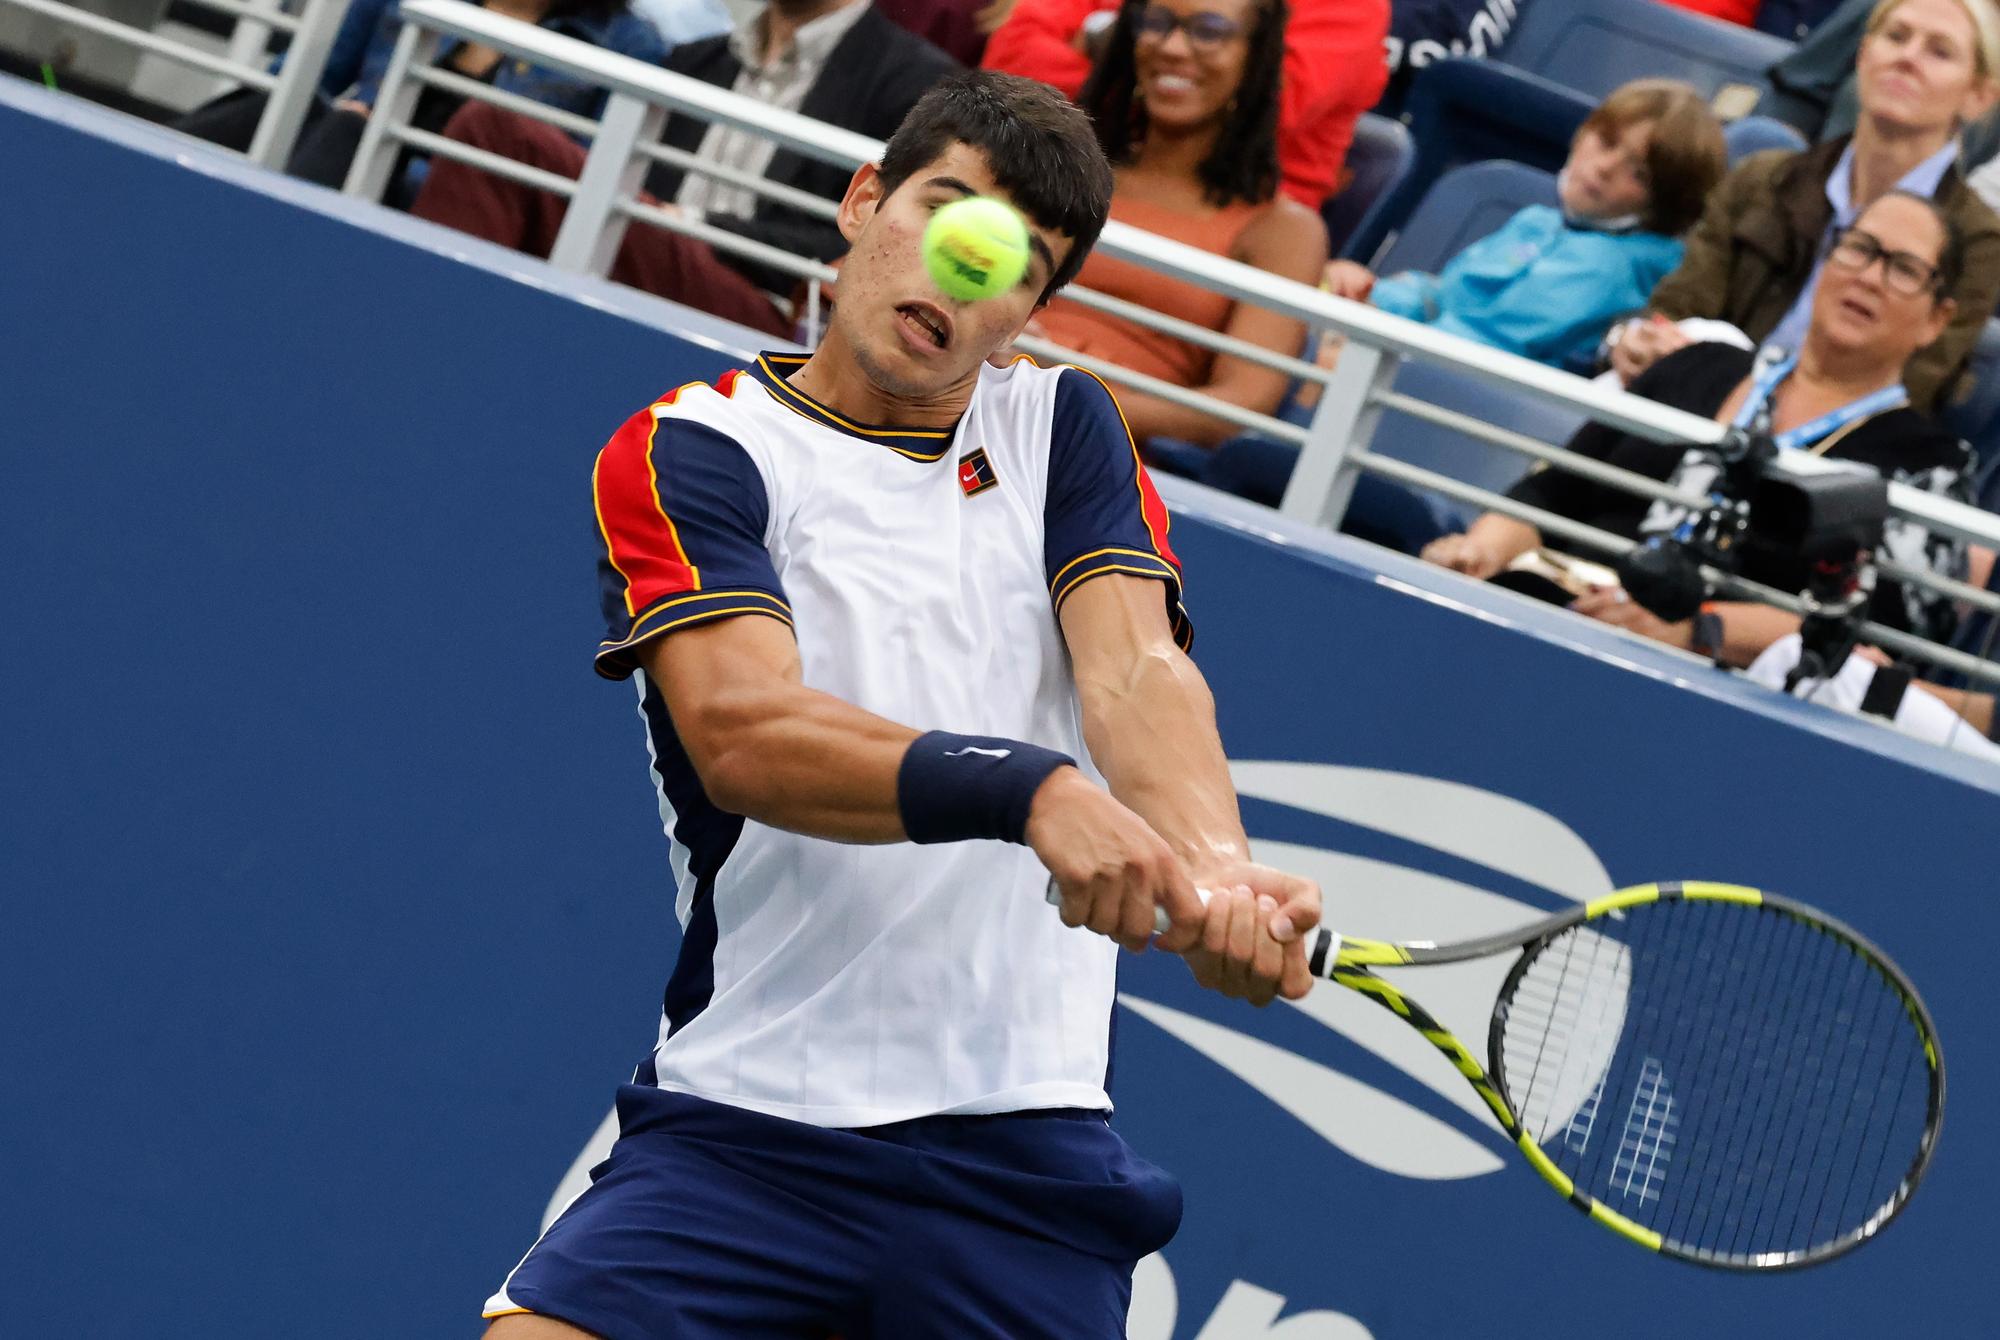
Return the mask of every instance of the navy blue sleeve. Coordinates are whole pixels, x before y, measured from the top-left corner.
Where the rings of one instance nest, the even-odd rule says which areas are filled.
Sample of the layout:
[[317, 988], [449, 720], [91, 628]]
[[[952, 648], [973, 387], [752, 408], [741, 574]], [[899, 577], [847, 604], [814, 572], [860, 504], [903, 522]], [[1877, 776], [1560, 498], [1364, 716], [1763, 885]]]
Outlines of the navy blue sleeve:
[[1169, 516], [1139, 458], [1126, 422], [1109, 387], [1091, 373], [1067, 367], [1060, 374], [1051, 429], [1049, 470], [1045, 504], [1045, 567], [1056, 611], [1083, 582], [1111, 572], [1160, 579], [1174, 636], [1184, 649], [1192, 645], [1192, 626], [1183, 606], [1181, 567], [1168, 542]]
[[764, 615], [791, 624], [791, 612], [764, 540], [769, 521], [769, 499], [761, 475], [739, 443], [712, 428], [677, 417], [660, 419], [652, 406], [625, 422], [599, 455], [592, 482], [600, 545], [598, 568], [606, 633], [595, 654], [598, 673], [614, 680], [628, 677], [638, 665], [635, 647], [653, 637], [693, 625], [741, 615]]

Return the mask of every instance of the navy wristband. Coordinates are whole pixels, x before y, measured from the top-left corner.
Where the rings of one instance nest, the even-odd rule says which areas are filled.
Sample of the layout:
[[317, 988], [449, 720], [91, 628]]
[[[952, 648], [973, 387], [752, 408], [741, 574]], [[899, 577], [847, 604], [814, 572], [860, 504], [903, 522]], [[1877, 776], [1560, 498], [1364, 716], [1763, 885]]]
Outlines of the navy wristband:
[[917, 843], [937, 843], [976, 839], [994, 839], [1023, 844], [1033, 796], [1043, 781], [1058, 768], [1074, 764], [1074, 759], [1059, 752], [1007, 738], [969, 736], [934, 730], [917, 738], [906, 751], [898, 771], [897, 794], [899, 810], [908, 839]]

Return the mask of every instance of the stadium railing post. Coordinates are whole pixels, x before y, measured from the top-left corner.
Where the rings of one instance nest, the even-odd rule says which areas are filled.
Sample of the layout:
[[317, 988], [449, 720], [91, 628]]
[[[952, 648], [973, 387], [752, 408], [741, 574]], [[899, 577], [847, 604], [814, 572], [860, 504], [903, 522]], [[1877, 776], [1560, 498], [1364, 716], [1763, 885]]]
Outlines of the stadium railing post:
[[1347, 510], [1360, 469], [1357, 457], [1371, 440], [1382, 409], [1377, 395], [1391, 384], [1401, 361], [1399, 355], [1349, 339], [1322, 394], [1279, 508], [1284, 515], [1331, 530], [1338, 528]]
[[599, 276], [607, 273], [631, 219], [618, 205], [635, 197], [649, 166], [636, 152], [640, 142], [657, 139], [664, 127], [667, 108], [624, 92], [612, 94], [550, 254], [550, 263], [560, 269]]
[[351, 0], [308, 0], [248, 151], [250, 159], [275, 171], [284, 171]]
[[397, 141], [389, 134], [390, 126], [407, 127], [423, 85], [408, 76], [414, 65], [429, 65], [435, 58], [441, 43], [441, 34], [406, 21], [400, 32], [373, 109], [342, 188], [345, 194], [380, 202], [397, 159]]

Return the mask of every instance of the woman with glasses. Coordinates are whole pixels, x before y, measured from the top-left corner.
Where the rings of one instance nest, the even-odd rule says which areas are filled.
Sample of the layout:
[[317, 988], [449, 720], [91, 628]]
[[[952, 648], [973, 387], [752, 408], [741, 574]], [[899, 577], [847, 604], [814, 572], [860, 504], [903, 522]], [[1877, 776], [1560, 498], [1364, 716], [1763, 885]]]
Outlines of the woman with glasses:
[[[1633, 382], [1633, 392], [1726, 425], [1749, 425], [1766, 407], [1778, 445], [1863, 467], [1893, 481], [1947, 496], [1959, 494], [1971, 461], [1965, 445], [1913, 407], [1903, 380], [1907, 364], [1951, 324], [1956, 308], [1950, 294], [1963, 279], [1964, 245], [1948, 213], [1922, 194], [1892, 190], [1866, 209], [1829, 249], [1797, 353], [1771, 345], [1761, 357], [1722, 342], [1691, 345], [1662, 359]], [[1736, 601], [1711, 604], [1699, 618], [1669, 623], [1642, 608], [1615, 585], [1591, 589], [1571, 603], [1578, 613], [1745, 668], [1774, 643], [1800, 629], [1797, 614]], [[1536, 470], [1509, 492], [1512, 499], [1632, 540], [1674, 529], [1680, 512], [1551, 465]], [[1709, 491], [1713, 468], [1707, 456], [1592, 423], [1572, 437], [1568, 450], [1699, 494]], [[1478, 578], [1492, 578], [1543, 543], [1537, 527], [1489, 512], [1461, 534], [1440, 539], [1423, 550], [1425, 559]], [[1948, 637], [1955, 617], [1949, 602], [1884, 577], [1875, 584], [1869, 618], [1937, 641]], [[1962, 547], [1911, 522], [1891, 518], [1880, 555], [1899, 565], [1959, 575], [1965, 562]], [[1743, 576], [1786, 592], [1806, 589], [1808, 573], [1800, 555], [1748, 548]]]
[[[1293, 0], [1285, 27], [1278, 104], [1277, 144], [1281, 190], [1315, 211], [1336, 192], [1358, 119], [1382, 98], [1390, 72], [1385, 45], [1392, 24], [1390, 0]], [[1042, 80], [1077, 100], [1094, 64], [1105, 51], [1122, 6], [1121, 0], [989, 0], [979, 17], [991, 34], [981, 61], [985, 68]]]
[[[1304, 283], [1315, 283], [1328, 249], [1319, 215], [1280, 192], [1276, 134], [1286, 18], [1285, 0], [1141, 0], [1121, 8], [1106, 48], [1079, 97], [1116, 172], [1110, 217], [1128, 225]], [[1241, 357], [1224, 354], [1068, 298], [1057, 298], [1030, 329], [1064, 347], [1260, 413], [1274, 410], [1286, 391], [1286, 375]], [[1077, 284], [1277, 352], [1296, 355], [1305, 336], [1302, 324], [1099, 252], [1086, 261]], [[1135, 439], [1162, 437], [1213, 445], [1237, 430], [1226, 421], [1128, 387], [1119, 396]]]
[[1777, 151], [1749, 156], [1723, 181], [1687, 242], [1683, 263], [1652, 291], [1650, 317], [1627, 323], [1612, 348], [1612, 366], [1628, 386], [1647, 366], [1690, 341], [1676, 323], [1688, 318], [1719, 318], [1755, 342], [1795, 347], [1803, 335], [1834, 237], [1854, 224], [1860, 211], [1892, 189], [1911, 190], [1936, 201], [1965, 239], [1964, 271], [1947, 291], [1957, 313], [1934, 344], [1913, 358], [1904, 378], [1913, 404], [1926, 410], [1948, 401], [2000, 292], [2000, 219], [1967, 187], [1957, 162], [1959, 128], [1994, 106], [2000, 66], [2000, 14], [1990, 0], [1880, 0], [1868, 20], [1855, 65], [1859, 110], [1855, 133], [1796, 153]]

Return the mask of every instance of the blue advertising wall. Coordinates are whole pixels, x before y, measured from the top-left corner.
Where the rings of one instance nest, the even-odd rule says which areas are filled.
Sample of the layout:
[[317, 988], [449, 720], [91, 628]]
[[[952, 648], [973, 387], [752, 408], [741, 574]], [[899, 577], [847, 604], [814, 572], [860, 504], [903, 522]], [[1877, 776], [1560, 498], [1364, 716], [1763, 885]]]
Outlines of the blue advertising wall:
[[[248, 170], [40, 90], [0, 82], [0, 916], [9, 953], [0, 981], [0, 1336], [475, 1336], [478, 1305], [525, 1248], [650, 1037], [674, 943], [665, 858], [629, 688], [595, 680], [590, 456], [633, 407], [742, 355], [726, 327]], [[1950, 1064], [1951, 1111], [1936, 1168], [1906, 1216], [1860, 1253], [1796, 1277], [1724, 1278], [1653, 1259], [1582, 1221], [1513, 1158], [1451, 1070], [1389, 1017], [1335, 992], [1260, 1012], [1203, 997], [1170, 960], [1127, 962], [1117, 1062], [1118, 1123], [1135, 1146], [1182, 1176], [1189, 1210], [1181, 1236], [1138, 1274], [1134, 1339], [1875, 1335], [1986, 1336], [2000, 1331], [1985, 1279], [2000, 1157], [1983, 1129], [2000, 1098], [1989, 1013], [2000, 780], [1992, 770], [1739, 685], [1675, 657], [1195, 489], [1166, 486], [1207, 672], [1260, 855], [1322, 876], [1333, 922], [1362, 934], [1455, 937], [1644, 879], [1714, 877], [1785, 890], [1860, 924], [1900, 959], [1932, 1003]], [[1463, 1030], [1481, 1022], [1479, 969], [1407, 983]]]

